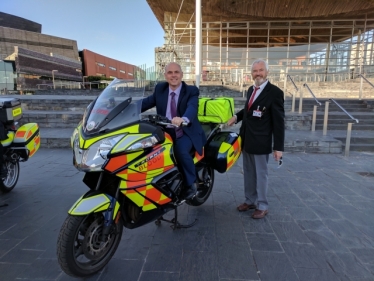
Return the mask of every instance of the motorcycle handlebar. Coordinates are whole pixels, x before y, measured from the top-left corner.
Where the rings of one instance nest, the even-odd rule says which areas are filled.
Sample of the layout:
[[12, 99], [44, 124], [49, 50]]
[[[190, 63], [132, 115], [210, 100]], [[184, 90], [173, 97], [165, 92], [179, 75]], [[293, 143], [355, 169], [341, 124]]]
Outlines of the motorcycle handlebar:
[[170, 122], [156, 122], [157, 124], [165, 126], [181, 127], [184, 127], [189, 125], [189, 123], [187, 122], [182, 122], [180, 126], [173, 124]]
[[[179, 126], [171, 123], [171, 120], [163, 116], [161, 116], [157, 114], [153, 115], [148, 115], [148, 119], [152, 122], [156, 123], [156, 124], [164, 126], [168, 126], [179, 127]], [[190, 123], [186, 122], [182, 122], [180, 126], [182, 127], [188, 126], [192, 125]]]

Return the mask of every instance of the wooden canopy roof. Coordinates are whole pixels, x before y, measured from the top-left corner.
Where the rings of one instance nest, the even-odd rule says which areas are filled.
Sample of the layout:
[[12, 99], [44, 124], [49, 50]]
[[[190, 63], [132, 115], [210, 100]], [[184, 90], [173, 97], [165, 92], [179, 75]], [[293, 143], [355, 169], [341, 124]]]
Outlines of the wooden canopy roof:
[[[308, 26], [310, 21], [318, 21], [322, 20], [328, 22], [335, 20], [358, 20], [358, 26], [353, 33], [364, 32], [363, 28], [364, 24], [367, 31], [374, 28], [374, 0], [202, 0], [202, 18], [203, 22], [230, 22], [251, 21], [294, 21], [298, 24]], [[174, 19], [178, 17], [178, 22], [189, 22], [192, 16], [195, 12], [195, 0], [146, 0], [162, 27], [165, 29], [164, 23], [166, 18], [171, 15]], [[341, 24], [333, 33], [333, 41], [336, 42], [347, 39], [352, 36], [352, 21], [351, 23]], [[242, 43], [247, 42], [247, 30], [230, 30], [230, 45], [233, 47], [238, 46]], [[270, 35], [270, 43], [276, 44], [288, 39], [288, 35], [283, 31], [289, 27], [282, 28], [275, 28]], [[324, 36], [330, 36], [330, 28], [321, 25], [321, 29], [317, 31], [315, 37], [312, 33], [311, 43], [315, 43], [326, 42], [327, 38]], [[294, 43], [309, 44], [308, 34], [300, 28], [300, 32], [294, 30], [291, 35], [290, 41]], [[263, 22], [263, 29], [259, 28], [254, 29], [250, 35], [250, 43], [257, 43], [250, 47], [262, 47], [265, 45], [259, 45], [254, 37], [267, 35], [268, 26]], [[190, 41], [181, 39], [181, 43]], [[213, 44], [216, 42], [205, 42], [209, 44]], [[365, 19], [369, 21], [365, 25]], [[194, 24], [194, 16], [192, 20]]]

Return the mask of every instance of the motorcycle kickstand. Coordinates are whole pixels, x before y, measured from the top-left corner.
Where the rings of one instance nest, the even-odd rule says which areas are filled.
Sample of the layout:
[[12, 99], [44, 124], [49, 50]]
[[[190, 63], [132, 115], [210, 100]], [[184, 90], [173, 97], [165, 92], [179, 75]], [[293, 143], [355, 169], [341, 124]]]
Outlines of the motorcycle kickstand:
[[156, 225], [160, 225], [161, 223], [161, 221], [163, 221], [171, 223], [170, 227], [174, 230], [178, 228], [187, 228], [191, 227], [197, 223], [195, 222], [199, 221], [196, 219], [191, 223], [186, 225], [182, 224], [179, 223], [177, 218], [178, 216], [177, 208], [174, 209], [175, 214], [174, 218], [171, 220], [164, 219], [163, 216], [159, 217], [155, 222]]

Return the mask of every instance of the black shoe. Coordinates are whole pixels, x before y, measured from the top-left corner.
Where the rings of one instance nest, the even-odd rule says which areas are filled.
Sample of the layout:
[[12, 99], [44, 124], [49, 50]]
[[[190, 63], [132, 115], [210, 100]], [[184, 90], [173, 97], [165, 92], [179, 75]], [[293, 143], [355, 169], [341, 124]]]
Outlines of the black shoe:
[[197, 191], [196, 183], [193, 184], [187, 187], [184, 194], [184, 198], [185, 200], [189, 200], [193, 198], [196, 195]]

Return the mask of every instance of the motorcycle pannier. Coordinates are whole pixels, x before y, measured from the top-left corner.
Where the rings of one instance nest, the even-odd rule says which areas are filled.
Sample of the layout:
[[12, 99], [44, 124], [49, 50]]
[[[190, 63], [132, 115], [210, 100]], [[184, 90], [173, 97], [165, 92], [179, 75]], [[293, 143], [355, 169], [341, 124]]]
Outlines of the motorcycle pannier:
[[226, 123], [234, 114], [234, 98], [229, 98], [223, 97], [221, 98], [199, 98], [198, 118], [200, 122], [205, 123], [211, 122], [212, 123]]
[[231, 132], [220, 132], [214, 136], [207, 146], [205, 152], [205, 156], [209, 164], [216, 170], [220, 173], [223, 173], [229, 170], [237, 160], [241, 153], [241, 139], [239, 135], [235, 133]]
[[0, 98], [0, 121], [4, 123], [8, 123], [10, 122], [19, 120], [22, 116], [22, 112], [21, 103], [19, 99], [15, 98]]
[[[25, 148], [25, 155], [21, 156], [26, 159], [29, 157], [33, 156], [40, 146], [40, 137], [39, 128], [37, 123], [28, 123], [23, 125], [17, 130], [17, 131], [15, 135], [14, 141], [13, 141], [16, 147]], [[26, 151], [26, 150], [29, 150], [28, 155]]]

